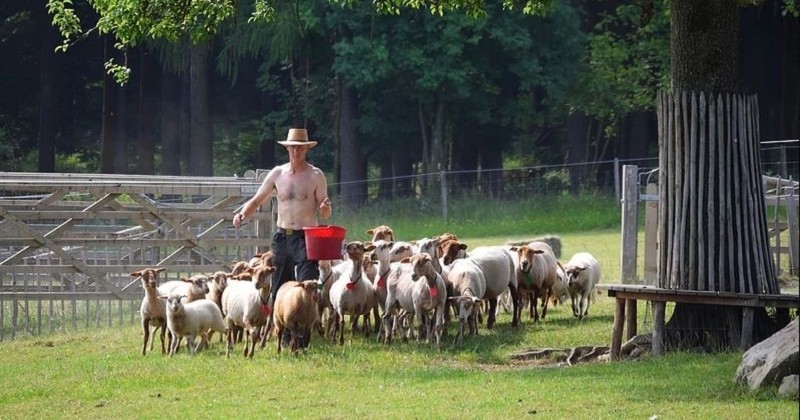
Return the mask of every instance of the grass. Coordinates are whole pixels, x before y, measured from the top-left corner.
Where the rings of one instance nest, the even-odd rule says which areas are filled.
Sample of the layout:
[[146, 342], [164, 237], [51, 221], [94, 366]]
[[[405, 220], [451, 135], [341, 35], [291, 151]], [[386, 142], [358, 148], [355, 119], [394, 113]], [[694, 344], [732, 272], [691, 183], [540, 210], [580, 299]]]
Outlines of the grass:
[[[162, 418], [166, 416], [301, 418], [426, 418], [486, 417], [589, 418], [717, 418], [734, 419], [767, 418], [798, 418], [798, 402], [778, 398], [774, 388], [753, 393], [731, 381], [742, 353], [668, 353], [665, 357], [567, 367], [510, 361], [509, 355], [532, 348], [609, 345], [613, 319], [613, 300], [600, 295], [585, 321], [577, 321], [566, 306], [550, 307], [546, 320], [535, 325], [524, 315], [522, 328], [512, 329], [509, 314], [501, 314], [493, 331], [481, 327], [478, 337], [467, 337], [462, 347], [454, 347], [450, 335], [439, 352], [425, 343], [393, 343], [390, 347], [359, 335], [342, 346], [332, 345], [315, 336], [308, 352], [301, 355], [277, 354], [274, 341], [248, 361], [241, 356], [241, 344], [230, 359], [225, 359], [224, 345], [217, 343], [195, 357], [182, 353], [170, 359], [157, 353], [140, 356], [141, 332], [135, 325], [29, 337], [0, 343], [0, 418]], [[423, 221], [408, 208], [370, 209], [359, 217], [342, 212], [334, 223], [347, 226], [354, 239], [366, 240], [365, 229], [389, 223], [401, 238], [431, 236], [448, 230], [461, 236], [471, 247], [501, 243], [551, 233], [562, 237], [564, 257], [587, 249], [604, 265], [604, 282], [619, 281], [619, 226], [606, 226], [617, 212], [615, 203], [600, 199], [596, 210], [581, 223], [558, 225], [559, 216], [569, 213], [563, 207], [588, 203], [549, 200], [522, 206], [536, 215], [517, 217], [516, 221], [481, 227], [476, 215], [506, 217], [512, 210], [472, 207], [471, 219], [454, 211], [449, 225], [427, 216]], [[643, 302], [639, 303], [640, 332], [649, 330], [651, 316]]]

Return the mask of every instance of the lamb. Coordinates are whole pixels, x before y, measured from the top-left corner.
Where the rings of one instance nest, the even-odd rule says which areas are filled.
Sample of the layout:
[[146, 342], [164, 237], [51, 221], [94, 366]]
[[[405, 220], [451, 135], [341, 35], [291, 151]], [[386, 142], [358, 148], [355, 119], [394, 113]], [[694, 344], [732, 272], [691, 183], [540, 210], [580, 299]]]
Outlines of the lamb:
[[171, 294], [179, 294], [185, 296], [186, 302], [190, 302], [201, 299], [204, 299], [209, 292], [208, 281], [208, 277], [204, 275], [198, 274], [187, 278], [181, 278], [178, 280], [169, 281], [158, 287], [158, 294], [160, 295], [167, 296]]
[[282, 348], [282, 338], [284, 330], [288, 329], [291, 339], [291, 351], [296, 353], [299, 348], [307, 348], [310, 343], [311, 328], [318, 320], [319, 314], [318, 309], [319, 293], [318, 288], [319, 282], [315, 280], [307, 280], [302, 282], [292, 281], [284, 283], [277, 292], [273, 316], [276, 330], [277, 344], [277, 352], [280, 353]]
[[413, 287], [412, 296], [415, 314], [420, 323], [420, 337], [424, 328], [429, 342], [434, 343], [439, 348], [441, 344], [441, 338], [444, 328], [444, 315], [446, 296], [444, 279], [434, 270], [431, 258], [428, 254], [417, 254], [410, 259], [412, 270], [412, 279], [415, 283]]
[[343, 273], [339, 279], [331, 286], [330, 295], [334, 318], [333, 327], [333, 337], [335, 341], [338, 332], [340, 345], [344, 345], [344, 315], [350, 315], [354, 334], [357, 327], [359, 317], [364, 314], [367, 320], [369, 313], [372, 309], [371, 303], [374, 299], [374, 286], [368, 281], [364, 280], [362, 267], [360, 263], [365, 252], [373, 250], [374, 246], [370, 243], [364, 244], [358, 241], [352, 241], [345, 246], [348, 257], [352, 262], [350, 271]]
[[333, 317], [331, 316], [332, 306], [330, 300], [330, 289], [333, 283], [337, 281], [340, 276], [340, 272], [332, 269], [331, 260], [321, 260], [318, 264], [320, 273], [319, 282], [321, 286], [318, 303], [318, 309], [319, 317], [318, 330], [320, 335], [324, 336], [331, 330]]
[[[157, 289], [158, 274], [166, 270], [166, 268], [147, 268], [142, 270], [131, 273], [131, 276], [141, 278], [142, 283], [145, 294], [141, 304], [140, 311], [143, 333], [143, 346], [141, 352], [142, 356], [146, 355], [148, 341], [150, 338], [150, 326], [154, 326], [153, 337], [160, 328], [160, 332], [162, 354], [166, 354], [165, 344], [166, 322], [166, 306], [164, 301], [159, 299]], [[150, 344], [151, 352], [153, 343], [151, 339]]]
[[587, 252], [580, 252], [573, 255], [569, 261], [564, 266], [564, 270], [567, 277], [567, 286], [571, 299], [573, 315], [581, 320], [588, 314], [588, 310], [591, 303], [593, 291], [601, 276], [601, 271], [600, 264], [593, 255]]
[[458, 307], [459, 329], [455, 344], [459, 345], [463, 342], [464, 327], [466, 324], [469, 328], [469, 333], [477, 335], [477, 319], [479, 314], [480, 304], [486, 289], [486, 281], [483, 271], [470, 259], [459, 259], [454, 262], [448, 274], [448, 280], [452, 285], [454, 296], [448, 299]]
[[[392, 333], [399, 330], [405, 317], [412, 317], [415, 313], [413, 298], [413, 291], [415, 282], [412, 279], [413, 271], [410, 262], [410, 258], [406, 258], [396, 265], [392, 265], [390, 272], [387, 276], [386, 285], [387, 292], [382, 320], [384, 332], [384, 344], [391, 344]], [[411, 329], [403, 337], [403, 341], [407, 341], [411, 334]]]
[[[377, 265], [376, 269], [377, 273], [376, 278], [374, 282], [376, 298], [378, 306], [383, 313], [386, 311], [385, 306], [386, 298], [388, 294], [387, 285], [388, 276], [392, 268], [392, 261], [396, 259], [398, 255], [406, 255], [410, 250], [410, 245], [404, 244], [397, 246], [393, 243], [384, 240], [379, 240], [373, 243], [374, 249], [372, 252], [377, 261]], [[380, 328], [380, 322], [376, 316], [376, 328]]]
[[[534, 241], [527, 245], [513, 246], [509, 249], [516, 252], [515, 269], [519, 292], [515, 299], [520, 300], [522, 293], [531, 293], [531, 309], [534, 322], [539, 322], [537, 303], [538, 298], [543, 299], [542, 320], [546, 315], [550, 291], [557, 278], [557, 261], [549, 245], [544, 242]], [[519, 314], [523, 308], [519, 307], [514, 311]]]
[[569, 291], [567, 285], [566, 273], [564, 272], [564, 268], [559, 261], [557, 264], [557, 277], [556, 281], [551, 289], [550, 301], [554, 305], [563, 304], [569, 297]]
[[203, 299], [185, 303], [181, 300], [186, 297], [179, 294], [172, 294], [168, 296], [160, 295], [159, 298], [166, 300], [167, 327], [172, 335], [169, 352], [170, 358], [175, 352], [182, 337], [187, 337], [187, 343], [191, 354], [195, 354], [199, 345], [195, 346], [194, 341], [195, 337], [213, 330], [221, 334], [225, 334], [225, 325], [219, 308], [211, 301]]
[[249, 269], [246, 273], [254, 279], [250, 282], [244, 281], [231, 282], [223, 293], [222, 300], [228, 329], [226, 357], [230, 357], [230, 353], [234, 346], [235, 339], [234, 330], [238, 327], [244, 329], [245, 337], [244, 356], [252, 358], [262, 327], [266, 325], [272, 309], [269, 304], [271, 285], [271, 276], [276, 268], [263, 266], [256, 269]]

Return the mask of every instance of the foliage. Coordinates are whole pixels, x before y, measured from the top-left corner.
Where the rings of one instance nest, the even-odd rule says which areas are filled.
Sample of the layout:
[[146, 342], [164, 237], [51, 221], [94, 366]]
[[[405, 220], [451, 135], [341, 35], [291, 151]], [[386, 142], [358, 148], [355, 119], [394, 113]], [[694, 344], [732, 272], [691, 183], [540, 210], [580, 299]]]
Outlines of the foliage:
[[640, 26], [640, 8], [632, 5], [623, 5], [618, 7], [615, 14], [604, 16], [589, 39], [589, 53], [584, 64], [587, 70], [576, 85], [570, 103], [572, 108], [594, 117], [603, 123], [606, 136], [614, 135], [615, 125], [629, 113], [636, 110], [655, 109], [655, 91], [667, 87], [669, 82], [669, 22], [668, 11], [661, 2], [656, 2], [656, 9], [647, 25]]

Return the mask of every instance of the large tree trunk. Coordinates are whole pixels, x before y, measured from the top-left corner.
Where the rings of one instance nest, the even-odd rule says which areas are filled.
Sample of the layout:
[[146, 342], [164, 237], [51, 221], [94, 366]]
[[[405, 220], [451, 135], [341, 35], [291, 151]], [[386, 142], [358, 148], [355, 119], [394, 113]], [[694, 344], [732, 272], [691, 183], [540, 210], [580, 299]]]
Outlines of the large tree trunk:
[[189, 167], [191, 175], [200, 176], [213, 176], [213, 143], [209, 109], [209, 102], [210, 45], [207, 41], [190, 46], [190, 79], [191, 95], [190, 102], [191, 146]]
[[55, 48], [58, 44], [58, 35], [48, 19], [44, 19], [43, 27], [41, 31], [40, 54], [41, 63], [40, 68], [38, 139], [38, 172], [54, 172], [55, 168], [56, 124], [56, 111], [58, 98], [56, 81], [60, 70], [56, 66], [56, 62], [60, 63], [62, 60], [56, 56]]
[[357, 129], [355, 125], [357, 102], [355, 91], [343, 81], [340, 86], [339, 129], [341, 168], [340, 176], [341, 192], [344, 205], [350, 208], [356, 208], [364, 203], [366, 199], [366, 184], [362, 182], [366, 177], [365, 165], [359, 142]]
[[[736, 96], [739, 81], [738, 28], [738, 7], [735, 0], [714, 0], [706, 3], [689, 0], [671, 0], [671, 46], [672, 92], [659, 94], [658, 102], [660, 166], [659, 285], [663, 288], [752, 293], [779, 293], [769, 249], [761, 177], [759, 146], [758, 108], [755, 97]], [[730, 348], [738, 346], [742, 310], [737, 308], [713, 308], [678, 303], [666, 331], [666, 348]], [[763, 310], [758, 312], [754, 329], [757, 334], [767, 334], [774, 328]], [[766, 337], [755, 336], [755, 343]]]
[[156, 130], [156, 118], [158, 83], [157, 63], [152, 53], [143, 47], [138, 50], [140, 57], [139, 80], [139, 91], [138, 134], [137, 152], [138, 150], [136, 173], [151, 175], [155, 173], [154, 161]]

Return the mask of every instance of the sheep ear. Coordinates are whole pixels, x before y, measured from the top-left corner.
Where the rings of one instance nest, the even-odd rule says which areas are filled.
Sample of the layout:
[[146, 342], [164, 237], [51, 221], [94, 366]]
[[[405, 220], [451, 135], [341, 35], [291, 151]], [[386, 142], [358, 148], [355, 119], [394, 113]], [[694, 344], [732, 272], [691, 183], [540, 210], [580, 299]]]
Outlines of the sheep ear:
[[508, 249], [511, 251], [517, 251], [520, 249], [516, 246], [512, 246]]
[[160, 273], [167, 270], [167, 268], [165, 267], [158, 267], [160, 268], [156, 268], [155, 271], [156, 273]]
[[375, 246], [371, 243], [367, 243], [369, 244], [364, 246], [365, 252], [371, 251], [375, 249]]
[[366, 231], [366, 234], [369, 235], [374, 235], [374, 230], [372, 229], [370, 229]]
[[459, 245], [459, 248], [463, 250], [466, 250], [468, 247], [468, 245], [463, 243]]
[[406, 257], [404, 258], [399, 262], [404, 263], [410, 263], [411, 259], [412, 258]]
[[188, 279], [184, 277], [182, 277], [181, 276], [180, 281], [184, 282], [188, 282], [190, 283], [193, 281], [190, 279]]
[[168, 296], [164, 295], [159, 295], [156, 297], [163, 300], [167, 300], [168, 298]]
[[133, 277], [141, 277], [143, 273], [144, 270], [139, 270], [141, 271], [132, 272], [129, 274]]

